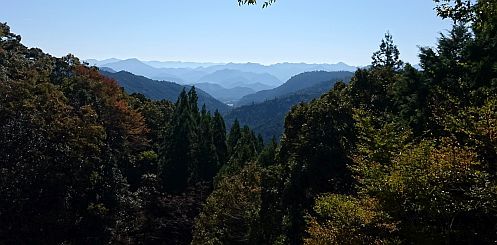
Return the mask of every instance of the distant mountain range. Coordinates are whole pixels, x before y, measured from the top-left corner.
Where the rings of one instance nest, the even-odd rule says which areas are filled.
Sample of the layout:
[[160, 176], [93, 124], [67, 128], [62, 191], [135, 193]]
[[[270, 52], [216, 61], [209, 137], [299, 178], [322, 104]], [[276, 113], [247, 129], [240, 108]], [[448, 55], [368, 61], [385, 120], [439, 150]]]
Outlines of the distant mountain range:
[[192, 62], [172, 61], [142, 61], [146, 64], [157, 68], [192, 68], [192, 69], [200, 67], [207, 67], [217, 65], [223, 65], [226, 63], [222, 63], [202, 62]]
[[249, 88], [257, 92], [258, 91], [276, 87], [280, 85], [291, 77], [304, 72], [320, 70], [325, 71], [354, 71], [358, 68], [343, 63], [331, 64], [282, 63], [270, 65], [263, 65], [255, 63], [210, 63], [190, 62], [168, 61], [141, 61], [137, 59], [131, 59], [121, 60], [112, 58], [105, 60], [86, 60], [87, 63], [106, 69], [116, 71], [126, 71], [155, 80], [160, 80], [173, 82], [185, 85], [193, 85], [199, 83], [204, 83], [217, 84], [226, 89], [230, 89], [238, 87], [245, 88]]
[[285, 83], [280, 86], [273, 89], [260, 91], [256, 93], [247, 95], [241, 98], [236, 104], [236, 106], [241, 106], [250, 104], [259, 103], [270, 100], [290, 94], [306, 88], [312, 87], [322, 82], [343, 80], [342, 81], [348, 82], [353, 75], [353, 72], [341, 71], [336, 72], [318, 71], [314, 71], [310, 72], [305, 72], [294, 76]]
[[224, 69], [230, 69], [242, 71], [246, 72], [261, 73], [267, 73], [272, 75], [276, 77], [282, 81], [286, 81], [291, 78], [291, 77], [304, 72], [313, 71], [347, 71], [354, 72], [358, 67], [350, 66], [342, 62], [335, 64], [317, 64], [295, 63], [280, 63], [267, 66], [255, 63], [246, 63], [244, 64], [230, 63], [222, 65], [212, 66], [203, 69], [208, 72], [210, 71]]
[[282, 82], [277, 78], [267, 73], [260, 73], [246, 72], [237, 70], [229, 69], [225, 69], [221, 70], [218, 70], [211, 73], [200, 78], [197, 83], [211, 83], [218, 84], [226, 88], [245, 87], [250, 87], [256, 91], [260, 91], [262, 89], [273, 88], [280, 85]]
[[[160, 100], [165, 99], [174, 103], [177, 99], [183, 89], [189, 90], [192, 86], [185, 85], [181, 85], [171, 82], [153, 80], [142, 76], [135, 75], [131, 73], [124, 71], [115, 72], [115, 73], [107, 71], [101, 69], [100, 71], [103, 75], [111, 78], [117, 81], [124, 89], [128, 93], [140, 93], [151, 99]], [[224, 115], [232, 109], [227, 105], [219, 101], [201, 89], [196, 89], [198, 96], [198, 103], [199, 107], [205, 104], [207, 109], [212, 112], [217, 110]]]

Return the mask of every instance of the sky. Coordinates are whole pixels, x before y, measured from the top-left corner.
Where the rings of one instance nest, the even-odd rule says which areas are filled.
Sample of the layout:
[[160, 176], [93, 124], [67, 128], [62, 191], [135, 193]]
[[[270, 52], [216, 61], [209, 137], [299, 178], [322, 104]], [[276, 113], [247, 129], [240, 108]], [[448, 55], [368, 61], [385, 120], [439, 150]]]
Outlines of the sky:
[[136, 58], [143, 60], [239, 63], [252, 62], [266, 64], [285, 62], [328, 63], [344, 62], [351, 65], [369, 65], [372, 53], [377, 50], [380, 42], [387, 30], [391, 33], [404, 61], [414, 64], [418, 63], [419, 47], [435, 46], [440, 34], [449, 30], [451, 23], [436, 16], [433, 0], [279, 0], [268, 8], [262, 9], [261, 5], [253, 6], [239, 6], [235, 0], [66, 0], [0, 0], [0, 22], [7, 22], [13, 32], [21, 35], [26, 46], [38, 47], [51, 54], [59, 57], [71, 53], [83, 59]]

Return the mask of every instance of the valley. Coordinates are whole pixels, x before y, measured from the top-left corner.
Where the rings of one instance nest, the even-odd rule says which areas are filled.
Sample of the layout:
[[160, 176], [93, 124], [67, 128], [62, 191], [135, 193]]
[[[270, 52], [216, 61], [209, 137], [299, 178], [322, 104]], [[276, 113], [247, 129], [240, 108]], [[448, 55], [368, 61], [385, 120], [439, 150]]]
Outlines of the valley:
[[[114, 79], [129, 93], [140, 93], [151, 99], [176, 101], [183, 89], [189, 90], [191, 86], [195, 86], [199, 95], [198, 106], [202, 107], [205, 103], [206, 109], [212, 112], [217, 110], [224, 116], [229, 130], [237, 118], [242, 125], [246, 125], [253, 129], [256, 134], [260, 134], [266, 143], [273, 138], [279, 139], [283, 132], [284, 118], [293, 105], [315, 99], [327, 92], [338, 81], [347, 83], [354, 73], [347, 71], [307, 71], [293, 76], [287, 81], [281, 84], [277, 78], [267, 73], [261, 74], [238, 70], [222, 69], [219, 63], [216, 68], [202, 67], [193, 68], [185, 67], [176, 67], [185, 63], [175, 64], [176, 68], [164, 68], [169, 62], [161, 62], [163, 69], [171, 69], [175, 70], [182, 69], [183, 73], [174, 73], [177, 75], [186, 74], [186, 70], [201, 72], [198, 70], [209, 70], [213, 72], [198, 78], [198, 83], [186, 85], [184, 81], [185, 77], [181, 78], [182, 83], [172, 82], [176, 79], [161, 81], [126, 72], [132, 71], [154, 77], [154, 69], [135, 59], [131, 60], [119, 61], [110, 58], [111, 64], [106, 61], [89, 61], [101, 66], [101, 74]], [[326, 65], [315, 66], [306, 64], [293, 64], [295, 72], [305, 69], [312, 69], [316, 67], [322, 67]], [[239, 69], [250, 70], [256, 64], [248, 64], [244, 69], [242, 64], [238, 64]], [[229, 68], [233, 68], [234, 64], [228, 64]], [[198, 63], [198, 65], [210, 63]]]

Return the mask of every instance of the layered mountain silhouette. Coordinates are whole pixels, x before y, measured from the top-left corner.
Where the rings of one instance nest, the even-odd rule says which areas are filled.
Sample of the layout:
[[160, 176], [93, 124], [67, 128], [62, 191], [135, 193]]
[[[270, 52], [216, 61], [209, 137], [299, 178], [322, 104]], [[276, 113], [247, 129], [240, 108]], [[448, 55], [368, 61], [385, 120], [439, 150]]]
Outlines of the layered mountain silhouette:
[[349, 81], [353, 74], [352, 72], [344, 71], [335, 72], [319, 71], [313, 71], [311, 72], [305, 72], [297, 75], [288, 80], [287, 82], [276, 88], [268, 90], [259, 91], [259, 92], [242, 97], [236, 104], [236, 106], [240, 106], [259, 103], [270, 100], [290, 94], [306, 88], [312, 87], [322, 82], [331, 81], [336, 81], [341, 80], [347, 82]]
[[[126, 71], [121, 71], [113, 73], [108, 71], [100, 70], [102, 74], [115, 80], [123, 87], [126, 92], [131, 93], [140, 93], [151, 99], [157, 100], [161, 100], [163, 99], [175, 102], [183, 89], [188, 90], [192, 87], [191, 86], [178, 84], [173, 82], [153, 80], [145, 77], [136, 75]], [[207, 109], [212, 112], [217, 110], [223, 114], [225, 114], [229, 112], [231, 108], [227, 105], [219, 101], [201, 89], [197, 89], [199, 107], [205, 104]]]
[[[139, 75], [155, 80], [160, 80], [169, 81], [184, 85], [193, 85], [201, 83], [205, 85], [205, 83], [220, 85], [217, 91], [211, 90], [210, 93], [219, 100], [235, 102], [245, 95], [242, 91], [248, 91], [246, 88], [252, 89], [256, 92], [277, 87], [281, 85], [291, 77], [303, 72], [320, 70], [325, 71], [355, 71], [356, 67], [350, 66], [344, 63], [329, 64], [284, 63], [269, 65], [263, 65], [255, 63], [229, 63], [225, 64], [219, 63], [186, 62], [174, 61], [143, 61], [136, 59], [131, 59], [121, 60], [112, 58], [105, 60], [86, 60], [87, 63], [112, 71], [127, 71], [134, 74]], [[227, 98], [225, 89], [234, 89], [232, 95]]]
[[251, 94], [256, 92], [254, 89], [246, 87], [225, 88], [218, 84], [208, 83], [198, 83], [194, 86], [208, 93], [217, 99], [227, 104], [233, 104], [242, 97], [246, 95]]
[[291, 77], [304, 72], [313, 71], [320, 71], [318, 70], [327, 71], [355, 71], [358, 67], [350, 66], [342, 62], [335, 64], [317, 64], [295, 63], [281, 63], [269, 65], [263, 65], [256, 63], [230, 63], [222, 65], [216, 65], [203, 68], [204, 71], [209, 72], [213, 72], [219, 70], [226, 69], [237, 70], [245, 72], [260, 73], [267, 73], [272, 75], [276, 77], [281, 81], [286, 81], [291, 78]]
[[211, 83], [218, 84], [226, 88], [243, 87], [248, 87], [252, 88], [257, 91], [261, 90], [261, 88], [272, 88], [278, 86], [282, 83], [279, 79], [267, 73], [260, 73], [246, 72], [237, 70], [229, 69], [223, 69], [211, 73], [202, 77], [198, 81], [198, 83], [204, 83], [206, 82]]

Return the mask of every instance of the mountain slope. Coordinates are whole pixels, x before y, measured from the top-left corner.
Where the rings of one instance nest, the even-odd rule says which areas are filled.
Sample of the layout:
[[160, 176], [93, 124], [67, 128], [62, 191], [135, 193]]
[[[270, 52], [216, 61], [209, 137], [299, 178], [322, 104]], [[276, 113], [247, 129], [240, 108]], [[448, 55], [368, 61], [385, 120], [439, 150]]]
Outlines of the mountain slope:
[[105, 67], [107, 67], [111, 68], [116, 71], [125, 71], [138, 75], [144, 76], [148, 76], [152, 74], [157, 73], [157, 68], [147, 65], [138, 60], [139, 59], [134, 59], [130, 59], [122, 60], [105, 64]]
[[[114, 73], [110, 73], [105, 71], [99, 71], [106, 76], [115, 79], [124, 89], [127, 93], [139, 93], [143, 94], [147, 97], [156, 100], [160, 100], [164, 99], [175, 102], [183, 89], [189, 90], [192, 86], [184, 86], [172, 82], [152, 80], [146, 77], [140, 76], [124, 71]], [[230, 110], [230, 107], [214, 98], [200, 89], [197, 89], [199, 107], [205, 104], [208, 110], [212, 111], [219, 110], [220, 113], [225, 114]]]
[[207, 75], [200, 78], [197, 82], [200, 83], [213, 83], [221, 85], [226, 88], [243, 87], [247, 87], [251, 84], [258, 83], [264, 84], [268, 86], [273, 87], [280, 85], [281, 81], [277, 78], [267, 73], [261, 73], [247, 72], [231, 69], [224, 69], [222, 70], [215, 71]]
[[111, 73], [116, 73], [116, 71], [111, 68], [107, 67], [99, 67], [99, 70], [102, 71], [108, 72]]
[[115, 62], [108, 63], [102, 66], [110, 68], [116, 71], [126, 71], [138, 75], [153, 79], [164, 80], [170, 81], [183, 84], [184, 80], [177, 76], [170, 74], [163, 70], [158, 68], [153, 67], [144, 63], [137, 59], [128, 59], [126, 60], [122, 60]]
[[273, 136], [279, 138], [283, 132], [284, 126], [284, 120], [286, 115], [294, 105], [303, 102], [307, 102], [319, 97], [331, 89], [335, 82], [327, 81], [318, 83], [311, 87], [300, 90], [294, 93], [258, 104], [246, 105], [241, 107], [235, 108], [226, 115], [225, 116], [225, 120], [229, 128], [235, 119], [238, 119], [241, 125], [247, 125], [257, 133], [262, 135], [265, 142], [268, 142]]
[[256, 92], [256, 91], [250, 88], [244, 87], [237, 87], [228, 89], [221, 86], [221, 85], [209, 83], [198, 83], [194, 85], [194, 86], [208, 93], [215, 98], [225, 103], [233, 103], [233, 102], [238, 100], [244, 96]]
[[245, 72], [260, 73], [267, 73], [272, 75], [276, 77], [281, 81], [286, 81], [293, 76], [304, 72], [321, 70], [326, 71], [346, 71], [355, 72], [358, 67], [351, 66], [346, 64], [342, 62], [335, 64], [317, 64], [295, 63], [280, 63], [269, 65], [263, 65], [256, 63], [231, 63], [219, 65], [215, 65], [203, 68], [198, 68], [210, 73], [220, 70], [227, 69], [237, 70]]
[[89, 59], [84, 61], [89, 64], [91, 66], [104, 66], [105, 64], [112, 63], [120, 61], [120, 60], [115, 58], [112, 58], [103, 60]]
[[172, 77], [176, 79], [177, 80], [171, 80], [175, 82], [178, 81], [178, 83], [183, 84], [192, 84], [202, 77], [209, 74], [205, 72], [200, 70], [187, 68], [157, 68], [157, 73], [149, 77], [150, 78], [156, 80], [166, 80], [171, 81], [168, 77]]
[[342, 80], [348, 82], [354, 73], [350, 72], [343, 71], [337, 72], [314, 71], [312, 72], [305, 72], [297, 75], [288, 80], [287, 82], [280, 86], [276, 88], [269, 90], [265, 90], [257, 92], [257, 93], [245, 96], [237, 102], [236, 106], [241, 106], [256, 103], [260, 103], [265, 101], [274, 99], [278, 97], [285, 96], [296, 92], [303, 89], [312, 87], [322, 82], [327, 81], [335, 81]]
[[271, 70], [271, 74], [272, 74], [281, 79], [285, 81], [298, 74], [310, 71], [330, 71], [328, 72], [337, 71], [345, 71], [354, 72], [358, 69], [356, 67], [348, 65], [342, 62], [334, 64], [317, 64], [295, 63], [281, 63], [275, 64], [270, 66]]

